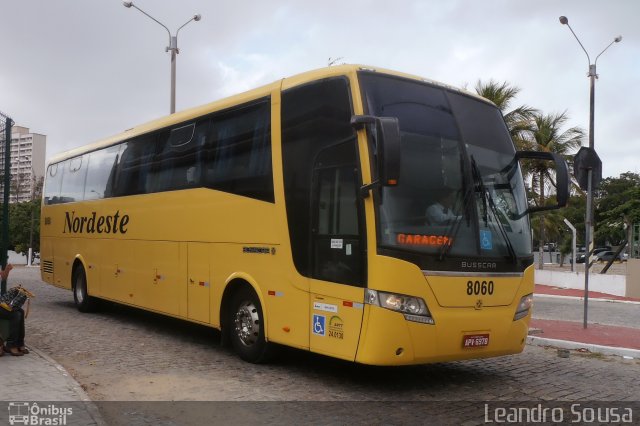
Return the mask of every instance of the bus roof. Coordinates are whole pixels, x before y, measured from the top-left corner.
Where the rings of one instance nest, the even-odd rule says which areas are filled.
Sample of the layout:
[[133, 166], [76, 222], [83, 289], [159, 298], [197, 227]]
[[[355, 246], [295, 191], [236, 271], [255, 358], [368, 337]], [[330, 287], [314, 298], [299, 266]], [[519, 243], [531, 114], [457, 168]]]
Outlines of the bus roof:
[[292, 76], [255, 89], [185, 110], [153, 120], [129, 129], [123, 132], [92, 143], [56, 154], [49, 160], [48, 164], [56, 163], [70, 158], [121, 142], [156, 129], [160, 129], [220, 110], [261, 98], [276, 90], [281, 88], [285, 89], [319, 79], [341, 75], [353, 75], [360, 71], [368, 71], [422, 81], [450, 90], [459, 92], [480, 100], [493, 104], [486, 99], [474, 93], [433, 80], [418, 76], [386, 69], [362, 65], [340, 65], [317, 69]]

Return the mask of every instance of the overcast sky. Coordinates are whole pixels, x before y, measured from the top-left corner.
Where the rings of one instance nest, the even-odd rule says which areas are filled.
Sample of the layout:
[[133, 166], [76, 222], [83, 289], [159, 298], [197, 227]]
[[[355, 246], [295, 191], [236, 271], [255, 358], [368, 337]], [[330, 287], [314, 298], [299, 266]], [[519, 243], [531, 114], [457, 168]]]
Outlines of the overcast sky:
[[[559, 24], [559, 15], [566, 15], [592, 59], [618, 35], [623, 35], [622, 43], [614, 44], [597, 62], [600, 79], [596, 81], [595, 146], [603, 162], [603, 176], [616, 176], [625, 171], [640, 172], [640, 132], [635, 127], [640, 120], [640, 0], [301, 0], [248, 0], [226, 1], [198, 0], [137, 0], [133, 3], [166, 25], [173, 32], [197, 12], [203, 19], [185, 26], [179, 33], [177, 67], [177, 110], [202, 104], [305, 71], [326, 66], [329, 58], [343, 58], [340, 62], [372, 65], [412, 73], [457, 86], [473, 87], [478, 79], [507, 81], [522, 89], [517, 101], [548, 113], [568, 111], [571, 126], [588, 128], [589, 104], [588, 59], [567, 27]], [[133, 8], [124, 8], [121, 0], [0, 0], [0, 110], [33, 132], [47, 135], [47, 157], [100, 139], [169, 113], [170, 54], [165, 52], [169, 37], [166, 30]]]

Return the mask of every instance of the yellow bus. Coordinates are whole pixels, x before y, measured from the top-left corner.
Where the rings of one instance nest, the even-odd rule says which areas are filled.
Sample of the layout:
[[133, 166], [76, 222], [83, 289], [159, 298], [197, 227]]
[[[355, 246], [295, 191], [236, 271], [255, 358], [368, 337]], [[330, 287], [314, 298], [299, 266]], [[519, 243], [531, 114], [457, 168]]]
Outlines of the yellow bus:
[[418, 77], [370, 67], [345, 65], [305, 73], [223, 100], [167, 116], [90, 145], [58, 155], [48, 163], [42, 209], [41, 272], [43, 281], [72, 291], [78, 310], [92, 311], [100, 299], [116, 302], [220, 329], [224, 343], [230, 343], [240, 357], [249, 362], [264, 362], [280, 344], [364, 364], [403, 365], [496, 356], [522, 352], [527, 335], [534, 284], [529, 209], [519, 162], [523, 158], [554, 162], [558, 182], [557, 207], [567, 202], [567, 165], [560, 157], [544, 153], [516, 152], [499, 109], [489, 102], [469, 93]]

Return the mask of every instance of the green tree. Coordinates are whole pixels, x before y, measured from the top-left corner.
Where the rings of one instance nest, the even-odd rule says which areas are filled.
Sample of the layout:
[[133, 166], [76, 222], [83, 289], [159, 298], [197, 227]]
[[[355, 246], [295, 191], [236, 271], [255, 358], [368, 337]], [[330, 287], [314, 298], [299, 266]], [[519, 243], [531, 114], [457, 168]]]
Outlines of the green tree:
[[34, 252], [40, 252], [40, 200], [11, 204], [10, 208], [9, 229], [10, 244], [16, 252], [26, 255], [30, 246]]
[[[533, 118], [532, 147], [537, 151], [556, 153], [564, 157], [571, 164], [573, 156], [584, 140], [585, 131], [578, 127], [573, 127], [563, 130], [569, 118], [566, 112], [561, 113], [549, 114], [535, 113]], [[554, 165], [547, 161], [539, 161], [535, 160], [529, 162], [528, 166], [531, 173], [531, 187], [535, 194], [534, 199], [540, 207], [547, 203], [547, 194], [551, 193], [554, 186]], [[549, 230], [551, 234], [557, 227], [556, 221], [549, 223], [544, 213], [540, 213], [534, 220], [537, 224], [540, 258], [538, 267], [543, 268], [542, 259], [543, 245], [546, 238], [545, 231]]]
[[[27, 255], [30, 246], [34, 252], [40, 252], [40, 200], [28, 201], [30, 202], [14, 203], [9, 205], [9, 241], [8, 248], [24, 255]], [[0, 226], [2, 226], [2, 219], [0, 216]]]
[[478, 81], [475, 86], [475, 90], [477, 94], [493, 102], [499, 108], [503, 115], [508, 129], [517, 150], [531, 150], [531, 134], [533, 130], [532, 123], [533, 116], [539, 111], [526, 105], [522, 105], [512, 108], [516, 97], [521, 89], [506, 82], [499, 83], [491, 79], [489, 82]]
[[612, 177], [607, 178], [602, 181], [597, 192], [595, 214], [596, 231], [594, 238], [598, 246], [607, 244], [618, 245], [624, 240], [630, 240], [629, 232], [633, 223], [640, 223], [640, 174], [627, 172], [616, 178]]

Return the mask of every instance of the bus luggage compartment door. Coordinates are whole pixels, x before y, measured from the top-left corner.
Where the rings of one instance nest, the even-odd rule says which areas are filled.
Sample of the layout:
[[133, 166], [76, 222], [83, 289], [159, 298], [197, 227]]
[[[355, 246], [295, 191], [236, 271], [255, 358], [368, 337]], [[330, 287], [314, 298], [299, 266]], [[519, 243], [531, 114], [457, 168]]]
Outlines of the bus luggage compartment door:
[[194, 320], [206, 323], [210, 323], [210, 292], [211, 286], [209, 245], [201, 243], [189, 243], [188, 250], [188, 272], [187, 295], [188, 299], [187, 304], [188, 318]]

